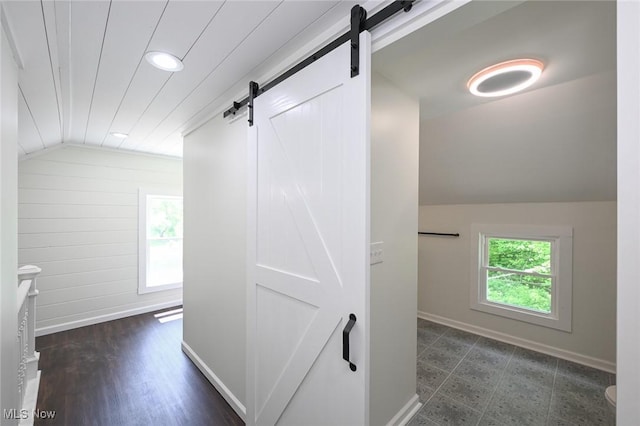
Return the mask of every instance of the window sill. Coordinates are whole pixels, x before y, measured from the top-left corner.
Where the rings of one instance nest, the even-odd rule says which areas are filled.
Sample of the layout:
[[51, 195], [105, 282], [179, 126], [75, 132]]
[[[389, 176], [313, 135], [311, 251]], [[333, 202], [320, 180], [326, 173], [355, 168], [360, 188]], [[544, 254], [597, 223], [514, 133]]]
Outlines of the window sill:
[[532, 324], [555, 329], [570, 333], [571, 331], [571, 325], [570, 321], [562, 321], [562, 319], [542, 312], [537, 312], [517, 307], [487, 302], [476, 302], [471, 304], [471, 309], [482, 312], [500, 316]]
[[176, 289], [180, 289], [183, 287], [183, 283], [181, 281], [180, 283], [168, 284], [156, 286], [139, 286], [138, 290], [138, 294], [145, 294], [171, 290]]

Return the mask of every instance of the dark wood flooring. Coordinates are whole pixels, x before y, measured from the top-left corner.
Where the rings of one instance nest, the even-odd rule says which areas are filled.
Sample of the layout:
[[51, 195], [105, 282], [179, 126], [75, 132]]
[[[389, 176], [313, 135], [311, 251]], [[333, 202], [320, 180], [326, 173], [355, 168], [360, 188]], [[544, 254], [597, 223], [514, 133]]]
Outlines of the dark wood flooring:
[[94, 425], [181, 425], [244, 425], [242, 421], [222, 397], [181, 350], [182, 319], [161, 323], [150, 313], [40, 337], [36, 338], [36, 346], [41, 355], [39, 366], [42, 372], [37, 409], [57, 411], [54, 419], [36, 419], [35, 425], [71, 425], [75, 426]]

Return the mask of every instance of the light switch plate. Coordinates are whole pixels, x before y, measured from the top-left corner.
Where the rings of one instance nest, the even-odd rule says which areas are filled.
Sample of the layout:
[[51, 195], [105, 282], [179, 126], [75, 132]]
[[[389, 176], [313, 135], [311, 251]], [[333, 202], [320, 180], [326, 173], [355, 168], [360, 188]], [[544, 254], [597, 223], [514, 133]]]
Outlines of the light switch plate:
[[384, 251], [383, 242], [374, 242], [376, 243], [371, 243], [370, 248], [370, 264], [372, 265], [382, 263], [384, 260]]

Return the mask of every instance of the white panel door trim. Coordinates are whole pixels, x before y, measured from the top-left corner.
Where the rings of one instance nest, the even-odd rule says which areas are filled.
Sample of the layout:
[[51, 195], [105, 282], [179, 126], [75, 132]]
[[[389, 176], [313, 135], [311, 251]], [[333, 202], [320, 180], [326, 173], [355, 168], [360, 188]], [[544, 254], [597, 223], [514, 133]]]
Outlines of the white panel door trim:
[[[247, 281], [248, 285], [247, 362], [247, 424], [277, 424], [290, 406], [308, 378], [313, 368], [317, 378], [320, 356], [331, 356], [332, 373], [346, 378], [352, 393], [339, 396], [345, 400], [351, 399], [350, 405], [340, 402], [342, 411], [360, 424], [368, 424], [369, 374], [369, 234], [370, 230], [369, 195], [370, 152], [369, 139], [370, 93], [370, 33], [361, 33], [361, 76], [350, 79], [350, 44], [345, 44], [280, 85], [281, 93], [273, 89], [254, 100], [255, 125], [249, 129], [248, 170], [248, 208]], [[293, 110], [313, 102], [325, 102], [322, 97], [336, 89], [340, 90], [326, 102], [340, 101], [346, 122], [355, 124], [341, 126], [336, 140], [343, 141], [338, 150], [330, 149], [333, 159], [322, 159], [321, 164], [336, 161], [340, 185], [338, 195], [330, 191], [315, 200], [306, 192], [316, 181], [299, 183], [304, 173], [289, 155], [292, 147], [285, 144], [287, 137], [279, 134], [274, 122]], [[294, 349], [275, 360], [277, 370], [268, 370], [268, 378], [258, 377], [260, 368], [266, 371], [261, 353], [260, 338], [259, 328], [269, 321], [271, 312], [260, 306], [278, 306], [282, 303], [283, 310], [291, 303], [306, 312], [304, 321], [286, 344]], [[351, 358], [359, 367], [355, 373], [336, 350], [336, 342], [351, 313], [355, 313], [359, 320], [351, 335]], [[283, 230], [294, 235], [290, 248], [283, 242], [271, 243], [268, 234], [261, 230], [273, 221], [272, 216], [277, 216], [278, 223], [287, 222]], [[291, 247], [298, 249], [293, 258], [308, 259], [307, 266], [291, 267]], [[269, 249], [282, 249], [283, 267]], [[323, 216], [322, 207], [334, 207], [331, 220]], [[284, 132], [296, 126], [284, 122]], [[322, 418], [309, 418], [309, 423], [322, 422]], [[259, 300], [279, 300], [274, 305]], [[331, 341], [330, 355], [323, 353]], [[337, 398], [334, 394], [326, 404], [334, 403]], [[324, 125], [333, 132], [332, 123], [328, 121]], [[320, 149], [328, 149], [321, 138]], [[327, 177], [317, 177], [320, 184]], [[333, 240], [326, 235], [334, 231]], [[330, 227], [341, 222], [343, 227]], [[308, 117], [318, 117], [311, 111]], [[292, 238], [283, 234], [281, 239]]]

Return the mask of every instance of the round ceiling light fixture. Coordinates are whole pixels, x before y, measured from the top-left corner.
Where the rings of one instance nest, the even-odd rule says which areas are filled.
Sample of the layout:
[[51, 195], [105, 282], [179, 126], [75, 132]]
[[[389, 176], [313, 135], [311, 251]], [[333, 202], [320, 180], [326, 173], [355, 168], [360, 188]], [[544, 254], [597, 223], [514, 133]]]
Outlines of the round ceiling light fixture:
[[128, 134], [119, 132], [112, 132], [111, 134], [112, 136], [120, 139], [124, 139], [128, 137]]
[[175, 72], [182, 70], [184, 66], [181, 60], [175, 56], [165, 52], [151, 51], [144, 54], [145, 58], [149, 63], [155, 67], [166, 71]]
[[468, 81], [467, 86], [470, 92], [475, 95], [482, 97], [496, 97], [508, 95], [521, 91], [535, 83], [541, 75], [544, 65], [541, 61], [533, 59], [517, 59], [507, 61], [493, 65], [482, 70], [473, 75]]

